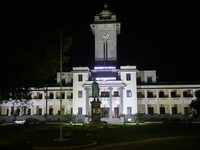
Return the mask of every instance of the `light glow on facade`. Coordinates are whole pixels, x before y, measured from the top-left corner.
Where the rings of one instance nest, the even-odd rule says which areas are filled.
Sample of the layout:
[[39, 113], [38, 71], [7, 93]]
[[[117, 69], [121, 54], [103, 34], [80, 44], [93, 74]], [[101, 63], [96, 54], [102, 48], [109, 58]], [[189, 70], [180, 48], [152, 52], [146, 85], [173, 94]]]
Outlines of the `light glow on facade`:
[[98, 81], [105, 81], [112, 80], [116, 80], [116, 77], [100, 77], [95, 79]]
[[108, 69], [116, 69], [116, 67], [114, 66], [101, 66], [97, 67], [95, 67], [93, 68], [97, 70]]

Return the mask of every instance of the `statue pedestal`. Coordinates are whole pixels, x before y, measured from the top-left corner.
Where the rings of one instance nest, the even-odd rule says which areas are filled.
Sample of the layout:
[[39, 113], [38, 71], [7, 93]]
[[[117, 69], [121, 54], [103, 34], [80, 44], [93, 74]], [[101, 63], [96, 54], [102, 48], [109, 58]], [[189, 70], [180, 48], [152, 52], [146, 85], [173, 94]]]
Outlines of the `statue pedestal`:
[[93, 127], [95, 127], [100, 128], [98, 127], [108, 128], [108, 125], [110, 124], [106, 123], [104, 122], [106, 121], [101, 121], [101, 113], [100, 108], [101, 102], [99, 101], [92, 101], [91, 104], [91, 108], [92, 114], [91, 112], [92, 116], [92, 121], [87, 124], [86, 126]]
[[92, 122], [100, 122], [101, 120], [101, 118], [100, 113], [101, 115], [100, 108], [101, 102], [99, 101], [92, 101], [91, 104], [92, 118]]

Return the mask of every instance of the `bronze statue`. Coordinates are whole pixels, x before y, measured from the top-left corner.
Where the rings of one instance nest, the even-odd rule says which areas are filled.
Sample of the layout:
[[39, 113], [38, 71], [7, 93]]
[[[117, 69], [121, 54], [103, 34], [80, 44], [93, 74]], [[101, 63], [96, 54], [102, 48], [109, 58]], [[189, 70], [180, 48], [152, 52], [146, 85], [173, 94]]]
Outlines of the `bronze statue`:
[[96, 97], [98, 102], [99, 100], [99, 86], [95, 79], [93, 79], [92, 88], [92, 97], [94, 97], [94, 102]]

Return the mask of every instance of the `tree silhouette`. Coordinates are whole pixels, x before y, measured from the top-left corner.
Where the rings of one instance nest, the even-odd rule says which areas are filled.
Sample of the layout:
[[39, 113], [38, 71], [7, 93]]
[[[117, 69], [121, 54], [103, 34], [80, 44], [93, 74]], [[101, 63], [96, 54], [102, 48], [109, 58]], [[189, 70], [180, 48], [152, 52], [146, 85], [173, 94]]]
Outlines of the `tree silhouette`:
[[200, 115], [200, 90], [196, 91], [195, 92], [196, 99], [194, 101], [193, 99], [190, 105], [190, 107], [196, 110], [197, 111], [197, 115]]

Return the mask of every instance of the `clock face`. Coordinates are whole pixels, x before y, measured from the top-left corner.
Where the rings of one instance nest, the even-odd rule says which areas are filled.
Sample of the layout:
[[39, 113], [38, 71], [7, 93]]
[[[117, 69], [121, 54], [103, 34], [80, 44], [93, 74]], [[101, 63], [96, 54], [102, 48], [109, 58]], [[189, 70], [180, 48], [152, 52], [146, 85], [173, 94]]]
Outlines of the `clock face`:
[[104, 39], [108, 39], [109, 37], [109, 36], [108, 32], [103, 32], [102, 35], [103, 40]]

